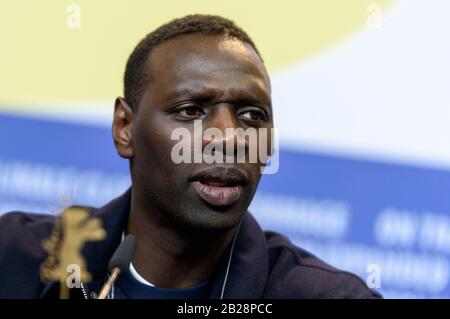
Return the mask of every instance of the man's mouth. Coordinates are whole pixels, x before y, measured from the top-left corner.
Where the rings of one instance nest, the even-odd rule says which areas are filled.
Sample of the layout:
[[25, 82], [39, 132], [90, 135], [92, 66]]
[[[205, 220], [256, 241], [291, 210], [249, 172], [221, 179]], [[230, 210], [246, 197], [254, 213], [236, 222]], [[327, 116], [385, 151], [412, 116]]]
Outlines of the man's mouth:
[[214, 206], [228, 206], [234, 204], [239, 198], [242, 192], [242, 185], [245, 183], [246, 179], [245, 175], [239, 171], [234, 169], [212, 168], [201, 172], [193, 177], [192, 184], [198, 195], [206, 202]]

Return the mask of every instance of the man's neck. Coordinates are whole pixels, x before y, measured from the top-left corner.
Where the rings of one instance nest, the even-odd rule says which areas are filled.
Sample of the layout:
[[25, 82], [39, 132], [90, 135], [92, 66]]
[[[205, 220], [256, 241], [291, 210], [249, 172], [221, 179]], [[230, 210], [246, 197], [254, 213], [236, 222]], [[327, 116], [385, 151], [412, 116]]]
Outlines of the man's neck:
[[234, 230], [212, 232], [196, 230], [196, 231], [177, 228], [170, 224], [159, 221], [152, 212], [144, 211], [132, 202], [129, 216], [127, 232], [137, 237], [136, 251], [132, 263], [141, 276], [158, 287], [167, 288], [183, 288], [190, 287], [207, 279], [215, 269], [219, 261], [234, 236]]

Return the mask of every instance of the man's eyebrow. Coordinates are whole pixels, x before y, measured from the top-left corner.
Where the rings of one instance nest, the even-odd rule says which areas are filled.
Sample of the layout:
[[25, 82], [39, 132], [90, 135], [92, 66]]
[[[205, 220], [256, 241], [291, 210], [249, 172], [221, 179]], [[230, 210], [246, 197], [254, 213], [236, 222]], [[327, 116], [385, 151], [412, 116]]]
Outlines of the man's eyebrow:
[[237, 98], [230, 98], [237, 101], [241, 100], [246, 101], [256, 101], [265, 105], [271, 108], [271, 101], [270, 94], [268, 94], [256, 84], [252, 83], [250, 87], [242, 88], [235, 88], [224, 91], [220, 89], [210, 87], [196, 88], [189, 88], [185, 87], [173, 90], [168, 97], [171, 99], [190, 98], [202, 100], [206, 100], [213, 99], [217, 97], [231, 92], [231, 96], [235, 96]]

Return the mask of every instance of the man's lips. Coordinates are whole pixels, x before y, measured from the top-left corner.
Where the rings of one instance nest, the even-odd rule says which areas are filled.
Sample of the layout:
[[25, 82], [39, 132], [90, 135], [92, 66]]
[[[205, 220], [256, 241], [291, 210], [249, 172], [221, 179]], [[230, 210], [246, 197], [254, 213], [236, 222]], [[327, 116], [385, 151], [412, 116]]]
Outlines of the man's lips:
[[235, 169], [215, 168], [204, 170], [194, 175], [191, 180], [194, 189], [201, 198], [213, 206], [228, 206], [236, 202], [240, 197], [242, 190], [242, 185], [244, 185], [246, 181], [246, 176], [239, 170]]
[[214, 206], [228, 206], [236, 202], [239, 198], [241, 194], [242, 187], [238, 185], [234, 186], [215, 185], [209, 184], [205, 184], [199, 181], [195, 181], [191, 183], [200, 197], [204, 200], [210, 204]]

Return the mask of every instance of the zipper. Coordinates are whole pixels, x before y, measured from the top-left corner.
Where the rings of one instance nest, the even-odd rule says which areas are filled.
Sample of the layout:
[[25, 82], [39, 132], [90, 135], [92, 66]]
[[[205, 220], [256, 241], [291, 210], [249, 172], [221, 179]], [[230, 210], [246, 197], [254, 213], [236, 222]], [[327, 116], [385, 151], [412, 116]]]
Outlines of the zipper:
[[87, 291], [82, 281], [81, 284], [81, 288], [83, 295], [85, 299], [90, 299], [88, 295]]

